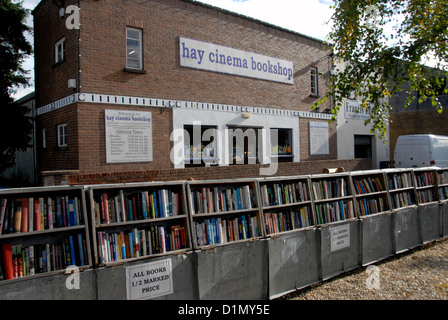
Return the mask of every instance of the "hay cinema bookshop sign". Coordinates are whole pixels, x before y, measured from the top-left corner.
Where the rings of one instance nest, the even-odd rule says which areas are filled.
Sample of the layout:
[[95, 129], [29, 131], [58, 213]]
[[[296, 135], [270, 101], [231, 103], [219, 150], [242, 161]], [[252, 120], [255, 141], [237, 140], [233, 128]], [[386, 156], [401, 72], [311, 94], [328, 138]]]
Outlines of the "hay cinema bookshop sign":
[[180, 66], [210, 71], [230, 74], [289, 84], [294, 84], [293, 69], [293, 64], [292, 62], [245, 51], [182, 37], [179, 40]]

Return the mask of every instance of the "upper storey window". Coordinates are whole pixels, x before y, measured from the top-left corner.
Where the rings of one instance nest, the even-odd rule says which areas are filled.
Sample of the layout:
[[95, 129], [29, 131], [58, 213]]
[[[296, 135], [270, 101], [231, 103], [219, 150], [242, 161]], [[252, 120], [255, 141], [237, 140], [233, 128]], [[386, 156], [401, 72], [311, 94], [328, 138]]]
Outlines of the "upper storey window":
[[54, 46], [55, 48], [55, 63], [59, 63], [65, 60], [65, 37], [56, 42]]
[[126, 69], [141, 70], [143, 69], [142, 56], [142, 30], [140, 29], [132, 28], [128, 27], [126, 31]]
[[318, 96], [318, 71], [316, 67], [311, 67], [311, 95], [314, 96]]

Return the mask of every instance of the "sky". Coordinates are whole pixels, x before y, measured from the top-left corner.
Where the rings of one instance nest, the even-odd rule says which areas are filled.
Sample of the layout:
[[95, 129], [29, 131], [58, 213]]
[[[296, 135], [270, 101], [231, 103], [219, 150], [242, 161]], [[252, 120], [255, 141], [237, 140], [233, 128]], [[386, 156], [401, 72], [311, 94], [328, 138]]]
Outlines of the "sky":
[[[331, 8], [332, 0], [201, 0], [200, 2], [241, 14], [268, 23], [324, 41], [331, 28], [330, 20], [333, 12]], [[34, 91], [34, 59], [30, 56], [23, 65], [25, 70], [29, 70], [30, 82], [31, 86], [25, 89], [19, 88], [13, 97], [16, 99], [21, 98], [27, 94]], [[33, 10], [41, 0], [24, 0], [23, 5], [25, 8]], [[32, 26], [32, 17], [31, 14], [27, 21], [28, 25]], [[33, 40], [31, 35], [26, 36], [33, 45]]]

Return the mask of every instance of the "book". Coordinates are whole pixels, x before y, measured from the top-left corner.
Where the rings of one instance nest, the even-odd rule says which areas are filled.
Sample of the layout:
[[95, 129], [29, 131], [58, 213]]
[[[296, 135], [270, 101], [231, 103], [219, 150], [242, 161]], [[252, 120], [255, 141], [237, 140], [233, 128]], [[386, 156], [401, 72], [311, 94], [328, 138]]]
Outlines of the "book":
[[320, 200], [329, 199], [348, 196], [350, 193], [348, 189], [348, 185], [345, 178], [338, 178], [329, 180], [321, 179], [323, 180], [312, 181], [311, 186], [312, 184], [312, 191], [314, 200]]
[[16, 200], [14, 206], [14, 211], [13, 209], [14, 215], [14, 222], [13, 231], [14, 233], [18, 233], [21, 231], [22, 223], [22, 207], [21, 200]]
[[0, 234], [1, 236], [2, 232], [6, 215], [7, 209], [7, 199], [1, 199], [0, 206]]
[[34, 202], [34, 230], [38, 231], [41, 230], [41, 216], [40, 207], [40, 203], [39, 199], [35, 199]]
[[415, 176], [417, 187], [422, 187], [434, 185], [433, 173], [431, 172], [415, 172]]
[[145, 190], [122, 190], [109, 192], [100, 192], [94, 195], [94, 211], [96, 224], [105, 224], [161, 218], [182, 215], [182, 208], [178, 191], [169, 189]]
[[306, 182], [301, 181], [297, 182], [285, 183], [280, 183], [266, 184], [261, 186], [261, 192], [262, 202], [265, 207], [295, 203], [299, 203], [305, 201], [309, 201], [308, 189]]
[[324, 224], [342, 220], [351, 219], [355, 217], [354, 209], [352, 200], [341, 200], [335, 201], [315, 204], [317, 224]]
[[202, 246], [226, 243], [230, 242], [258, 237], [260, 234], [258, 227], [257, 216], [243, 215], [242, 216], [233, 218], [221, 217], [223, 218], [212, 218], [201, 221], [195, 221], [196, 238], [198, 246]]
[[190, 194], [190, 198], [194, 214], [199, 214], [221, 212], [226, 212], [236, 210], [242, 210], [256, 208], [256, 202], [253, 188], [249, 185], [237, 186], [232, 186], [222, 185], [224, 186], [210, 187], [192, 187]]
[[20, 232], [28, 232], [29, 230], [29, 199], [25, 198], [21, 200], [21, 209], [22, 213], [21, 224]]
[[3, 259], [4, 271], [3, 269], [4, 279], [6, 280], [13, 279], [14, 277], [13, 255], [12, 250], [12, 245], [10, 244], [2, 244]]

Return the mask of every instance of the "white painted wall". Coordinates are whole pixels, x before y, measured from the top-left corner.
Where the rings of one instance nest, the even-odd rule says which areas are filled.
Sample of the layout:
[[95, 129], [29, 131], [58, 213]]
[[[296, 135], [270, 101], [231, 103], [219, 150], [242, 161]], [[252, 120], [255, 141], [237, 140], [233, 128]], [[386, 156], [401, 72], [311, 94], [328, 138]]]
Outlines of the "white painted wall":
[[299, 120], [298, 116], [280, 115], [251, 114], [251, 118], [243, 118], [243, 112], [192, 109], [178, 108], [173, 108], [173, 132], [170, 140], [175, 143], [171, 154], [171, 158], [174, 164], [175, 168], [184, 168], [183, 154], [184, 150], [183, 129], [184, 125], [200, 124], [204, 126], [216, 126], [220, 136], [217, 138], [217, 153], [219, 160], [217, 164], [222, 166], [229, 165], [229, 157], [228, 153], [229, 147], [229, 141], [227, 129], [229, 125], [237, 126], [260, 127], [265, 129], [262, 144], [260, 149], [261, 153], [259, 157], [262, 164], [271, 164], [270, 128], [283, 128], [292, 129], [292, 144], [294, 157], [293, 162], [300, 162], [299, 135]]
[[[380, 161], [389, 161], [389, 141], [385, 139], [386, 143], [383, 143], [384, 140], [374, 136], [374, 134], [370, 132], [371, 126], [369, 125], [365, 126], [365, 119], [352, 119], [347, 117], [345, 107], [339, 111], [337, 118], [337, 132], [338, 154], [338, 159], [354, 159], [355, 154], [354, 145], [354, 135], [372, 135], [372, 168], [379, 168]], [[347, 102], [356, 103], [356, 100], [348, 99], [344, 99], [344, 107]], [[387, 135], [389, 135], [389, 130], [387, 125]]]

